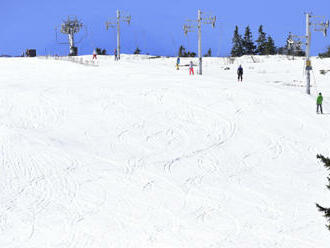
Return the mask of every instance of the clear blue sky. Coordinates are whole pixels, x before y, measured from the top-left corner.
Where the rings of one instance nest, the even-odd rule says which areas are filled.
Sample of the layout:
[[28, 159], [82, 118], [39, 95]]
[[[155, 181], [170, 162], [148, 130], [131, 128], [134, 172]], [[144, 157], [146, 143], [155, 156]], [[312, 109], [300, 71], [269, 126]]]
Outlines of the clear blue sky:
[[[133, 19], [130, 26], [122, 25], [122, 52], [127, 53], [133, 52], [137, 46], [145, 53], [160, 55], [175, 55], [180, 44], [191, 50], [197, 52], [197, 33], [190, 33], [188, 37], [184, 36], [182, 27], [186, 19], [197, 18], [197, 9], [201, 10], [217, 16], [218, 21], [214, 30], [209, 26], [203, 26], [203, 36], [202, 45], [204, 54], [210, 47], [216, 56], [229, 56], [232, 45], [231, 41], [235, 25], [239, 26], [241, 34], [246, 26], [250, 25], [255, 40], [257, 36], [257, 29], [260, 24], [264, 24], [264, 31], [273, 37], [277, 46], [283, 46], [287, 36], [290, 31], [297, 34], [304, 35], [305, 31], [305, 21], [304, 12], [311, 11], [316, 15], [321, 15], [330, 18], [330, 0], [315, 0], [311, 1], [303, 0], [279, 0], [275, 1], [259, 0], [228, 0], [224, 1], [218, 0], [192, 0], [188, 1], [180, 0], [168, 0], [164, 1], [154, 0], [7, 0], [1, 0], [0, 29], [0, 54], [20, 55], [26, 48], [36, 48], [38, 54], [51, 53], [64, 54], [68, 53], [68, 46], [56, 44], [55, 33], [55, 27], [61, 24], [62, 20], [69, 15], [76, 16], [86, 24], [88, 29], [88, 37], [78, 45], [80, 54], [91, 54], [94, 47], [100, 47], [112, 52], [116, 45], [115, 30], [105, 31], [105, 21], [110, 17], [115, 17], [115, 10], [119, 9], [131, 13]], [[330, 37], [324, 38], [320, 32], [312, 32], [312, 54], [316, 55], [330, 45]]]

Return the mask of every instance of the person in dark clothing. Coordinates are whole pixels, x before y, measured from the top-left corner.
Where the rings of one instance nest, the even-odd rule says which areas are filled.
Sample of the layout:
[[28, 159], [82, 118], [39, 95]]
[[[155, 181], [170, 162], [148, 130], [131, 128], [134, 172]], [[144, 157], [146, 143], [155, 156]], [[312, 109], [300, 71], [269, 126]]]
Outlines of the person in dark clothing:
[[114, 51], [115, 61], [119, 60], [118, 54], [117, 53], [117, 49], [114, 49]]
[[321, 93], [320, 92], [317, 98], [317, 111], [315, 112], [319, 113], [319, 109], [322, 115], [323, 113], [322, 105], [323, 99], [323, 97]]
[[237, 71], [238, 77], [238, 81], [241, 81], [242, 83], [243, 77], [243, 69], [241, 65], [240, 65]]

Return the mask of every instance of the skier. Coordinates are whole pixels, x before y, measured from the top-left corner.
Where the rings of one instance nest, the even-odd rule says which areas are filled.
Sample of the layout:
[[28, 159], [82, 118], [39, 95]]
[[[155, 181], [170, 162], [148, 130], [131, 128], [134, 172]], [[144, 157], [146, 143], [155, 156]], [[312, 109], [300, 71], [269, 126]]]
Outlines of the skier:
[[95, 59], [97, 59], [97, 54], [95, 48], [93, 51], [93, 59], [92, 57], [93, 61]]
[[181, 57], [177, 57], [176, 68], [178, 70], [179, 70], [180, 58]]
[[194, 62], [190, 61], [189, 70], [189, 75], [192, 75], [190, 74], [194, 75], [194, 72], [193, 63]]
[[114, 49], [114, 54], [116, 62], [119, 58], [118, 59], [117, 49]]
[[238, 81], [241, 81], [242, 83], [243, 77], [243, 69], [241, 65], [240, 65], [237, 71], [238, 77]]
[[315, 112], [319, 113], [319, 109], [320, 109], [321, 114], [323, 114], [322, 104], [323, 100], [323, 96], [322, 96], [321, 92], [320, 92], [317, 98], [317, 111]]

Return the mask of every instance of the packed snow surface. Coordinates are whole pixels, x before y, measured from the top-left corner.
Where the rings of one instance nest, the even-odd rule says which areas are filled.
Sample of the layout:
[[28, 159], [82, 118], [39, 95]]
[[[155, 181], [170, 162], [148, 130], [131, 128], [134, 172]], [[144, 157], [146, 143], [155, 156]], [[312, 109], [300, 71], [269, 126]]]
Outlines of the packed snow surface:
[[[150, 59], [146, 56], [125, 55], [120, 62], [115, 62], [112, 57], [99, 57], [97, 66], [87, 66], [72, 62], [38, 58], [4, 58], [0, 60], [0, 248], [105, 248], [116, 247], [245, 248], [272, 247], [291, 248], [330, 248], [330, 234], [325, 226], [326, 221], [314, 206], [316, 202], [326, 206], [330, 205], [330, 192], [325, 188], [327, 172], [316, 158], [317, 153], [330, 156], [330, 73], [321, 76], [319, 69], [330, 69], [330, 60], [313, 59], [312, 96], [305, 94], [304, 60], [285, 57], [243, 57], [234, 61], [223, 58], [205, 58], [203, 76], [188, 76], [189, 59], [182, 59], [180, 70], [175, 70], [175, 58], [160, 58]], [[316, 115], [316, 95], [320, 91], [324, 96], [324, 115]], [[237, 83], [236, 70], [240, 63], [244, 69], [244, 83]], [[90, 55], [80, 60], [91, 60]]]

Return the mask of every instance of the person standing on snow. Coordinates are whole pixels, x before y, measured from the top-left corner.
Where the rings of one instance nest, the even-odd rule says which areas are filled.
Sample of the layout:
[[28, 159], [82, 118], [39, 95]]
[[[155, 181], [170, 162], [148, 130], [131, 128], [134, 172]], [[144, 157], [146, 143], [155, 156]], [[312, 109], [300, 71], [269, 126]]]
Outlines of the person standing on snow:
[[177, 57], [176, 68], [178, 71], [179, 69], [180, 61], [180, 57]]
[[92, 57], [93, 61], [95, 59], [97, 59], [97, 54], [95, 48], [93, 51], [93, 59]]
[[243, 69], [241, 65], [240, 65], [237, 71], [238, 77], [238, 81], [241, 81], [242, 83], [243, 77]]
[[118, 59], [117, 49], [114, 49], [114, 54], [116, 62]]
[[189, 75], [192, 75], [190, 74], [194, 75], [194, 72], [193, 63], [194, 62], [190, 61], [189, 70]]
[[321, 93], [320, 92], [317, 98], [317, 111], [315, 112], [319, 113], [319, 108], [322, 115], [323, 113], [322, 105], [323, 99], [323, 97]]

